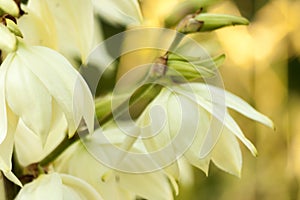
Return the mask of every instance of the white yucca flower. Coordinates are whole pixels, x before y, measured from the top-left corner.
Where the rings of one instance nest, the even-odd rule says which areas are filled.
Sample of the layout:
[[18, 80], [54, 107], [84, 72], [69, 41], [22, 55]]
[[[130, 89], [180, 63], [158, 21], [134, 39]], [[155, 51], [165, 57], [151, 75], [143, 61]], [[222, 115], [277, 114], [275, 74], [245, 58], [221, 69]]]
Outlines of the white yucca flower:
[[[150, 200], [173, 200], [172, 188], [166, 175], [161, 171], [139, 174], [129, 173], [118, 171], [118, 169], [110, 168], [109, 165], [115, 162], [106, 163], [106, 159], [111, 160], [118, 160], [118, 156], [111, 144], [119, 146], [122, 144], [124, 138], [119, 129], [113, 128], [105, 131], [105, 135], [110, 138], [108, 143], [103, 140], [102, 133], [99, 128], [91, 137], [84, 139], [84, 144], [80, 141], [75, 143], [60, 156], [54, 163], [54, 169], [58, 172], [63, 173], [67, 173], [80, 178], [92, 185], [101, 195], [106, 200], [132, 200], [138, 196]], [[137, 164], [147, 164], [137, 160], [126, 160], [124, 161], [119, 160], [125, 165], [130, 166]], [[96, 154], [101, 154], [106, 158], [97, 160], [100, 156]], [[141, 150], [135, 149], [136, 154]]]
[[[172, 86], [168, 88], [164, 88], [160, 93], [148, 106], [137, 121], [137, 125], [141, 127], [139, 132], [134, 136], [143, 138], [142, 140], [149, 152], [160, 151], [164, 152], [160, 159], [166, 159], [163, 155], [168, 152], [167, 157], [172, 157], [176, 158], [182, 154], [188, 159], [190, 163], [207, 173], [210, 159], [220, 168], [239, 177], [242, 165], [242, 157], [239, 145], [236, 138], [239, 138], [249, 149], [255, 156], [257, 152], [253, 144], [246, 138], [238, 125], [228, 112], [227, 108], [235, 110], [249, 118], [262, 123], [270, 127], [274, 126], [270, 119], [258, 112], [247, 103], [238, 97], [222, 89], [213, 86], [200, 83], [189, 83], [180, 85]], [[167, 152], [163, 150], [169, 145]], [[127, 143], [133, 143], [130, 138]]]
[[32, 182], [25, 185], [20, 191], [15, 200], [55, 200], [101, 200], [102, 198], [97, 192], [94, 188], [84, 181], [78, 178], [64, 174], [53, 173], [45, 175], [40, 175], [37, 179]]
[[24, 36], [24, 39], [28, 44], [46, 46], [58, 51], [71, 61], [78, 60], [78, 58], [83, 62], [85, 62], [93, 46], [94, 38], [94, 22], [93, 7], [90, 0], [29, 0], [28, 5], [24, 9], [27, 13], [18, 20], [18, 24]]
[[[10, 173], [11, 167], [11, 158], [14, 140], [14, 137], [21, 137], [16, 139], [16, 148], [23, 163], [28, 164], [31, 162], [40, 160], [45, 153], [39, 150], [44, 146], [48, 152], [55, 147], [61, 138], [65, 135], [64, 131], [68, 130], [69, 137], [73, 136], [81, 120], [84, 119], [89, 131], [93, 132], [94, 114], [94, 107], [93, 98], [89, 89], [86, 83], [80, 75], [64, 57], [58, 53], [46, 47], [32, 46], [28, 46], [19, 40], [16, 51], [9, 53], [1, 65], [0, 70], [0, 147], [0, 169], [5, 173]], [[24, 147], [21, 140], [28, 141], [28, 146]], [[30, 155], [42, 154], [36, 157]], [[29, 139], [33, 134], [32, 141]], [[36, 143], [31, 145], [34, 141]]]
[[95, 9], [98, 14], [102, 17], [109, 22], [114, 24], [129, 25], [140, 25], [143, 19], [140, 8], [138, 0], [128, 0], [124, 1], [112, 0], [92, 0]]

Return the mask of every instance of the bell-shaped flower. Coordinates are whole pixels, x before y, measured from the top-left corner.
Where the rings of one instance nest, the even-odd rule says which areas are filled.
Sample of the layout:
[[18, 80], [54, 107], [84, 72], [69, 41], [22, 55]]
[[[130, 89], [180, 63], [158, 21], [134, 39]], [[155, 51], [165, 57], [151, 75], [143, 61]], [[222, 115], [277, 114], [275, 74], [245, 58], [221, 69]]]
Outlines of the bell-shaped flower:
[[[116, 160], [118, 156], [114, 145], [119, 146], [123, 143], [124, 137], [120, 134], [120, 130], [116, 128], [105, 130], [105, 136], [109, 138], [109, 142], [104, 142], [100, 129], [96, 130], [92, 136], [85, 138], [83, 144], [81, 141], [77, 142], [67, 149], [54, 163], [54, 170], [63, 173], [67, 173], [80, 178], [84, 180], [93, 186], [100, 193], [103, 198], [108, 200], [112, 199], [117, 200], [131, 200], [137, 197], [152, 200], [173, 200], [172, 187], [166, 175], [162, 171], [158, 171], [146, 173], [129, 173], [117, 170], [117, 167], [109, 166], [111, 164], [105, 161], [108, 159]], [[121, 163], [128, 166], [139, 164], [147, 164], [137, 160], [127, 160]], [[97, 152], [104, 155], [105, 159], [99, 161]], [[139, 148], [135, 148], [136, 153], [140, 152]], [[83, 164], [77, 164], [79, 163], [85, 163]]]
[[[249, 149], [255, 156], [257, 152], [253, 144], [246, 138], [238, 125], [228, 112], [227, 108], [233, 109], [249, 118], [262, 123], [270, 127], [274, 126], [270, 119], [258, 112], [242, 99], [222, 89], [201, 83], [190, 83], [188, 84], [176, 85], [168, 88], [164, 88], [161, 92], [148, 106], [136, 122], [138, 126], [141, 130], [135, 134], [136, 138], [141, 138], [146, 147], [149, 152], [169, 152], [168, 157], [172, 157], [176, 158], [183, 155], [188, 159], [190, 163], [206, 172], [207, 174], [210, 159], [220, 168], [239, 177], [242, 164], [242, 158], [239, 145], [236, 138], [239, 138]], [[132, 142], [133, 139], [128, 139], [128, 143]], [[156, 161], [160, 163], [161, 159]]]
[[78, 178], [64, 174], [53, 173], [45, 175], [41, 175], [35, 180], [30, 183], [26, 184], [20, 191], [15, 200], [42, 200], [40, 199], [48, 200], [52, 199], [59, 200], [101, 200], [102, 198], [97, 192], [94, 188], [84, 181]]
[[[5, 173], [9, 173], [11, 169], [11, 159], [14, 137], [20, 137], [17, 142], [28, 133], [27, 138], [33, 134], [35, 135], [32, 141], [36, 142], [49, 149], [54, 148], [60, 138], [65, 136], [65, 131], [68, 130], [69, 137], [73, 136], [81, 120], [84, 120], [90, 132], [93, 132], [94, 114], [94, 105], [92, 95], [86, 83], [80, 75], [64, 57], [58, 53], [46, 47], [32, 46], [28, 46], [19, 40], [17, 50], [8, 54], [1, 65], [0, 70], [0, 138], [0, 169]], [[19, 146], [17, 145], [17, 151], [29, 155], [35, 155], [39, 148], [35, 148], [36, 144], [32, 146], [22, 147], [22, 141]], [[40, 156], [28, 159], [24, 157], [25, 163], [30, 161], [30, 159], [35, 161], [42, 158], [41, 154]], [[56, 134], [59, 133], [63, 136], [53, 138], [52, 134]], [[27, 153], [21, 151], [27, 149]], [[23, 148], [19, 151], [18, 148]]]
[[92, 0], [96, 13], [97, 13], [103, 18], [109, 22], [113, 24], [130, 25], [138, 25], [142, 23], [143, 18], [141, 12], [140, 6], [138, 0], [119, 1], [117, 0]]
[[85, 62], [88, 55], [93, 47], [94, 37], [94, 23], [93, 6], [90, 0], [67, 0], [63, 1], [57, 0], [29, 0], [28, 4], [24, 9], [27, 13], [18, 20], [18, 24], [24, 36], [24, 39], [28, 44], [46, 46], [60, 52], [70, 61], [75, 63], [75, 61], [81, 60], [81, 62]]

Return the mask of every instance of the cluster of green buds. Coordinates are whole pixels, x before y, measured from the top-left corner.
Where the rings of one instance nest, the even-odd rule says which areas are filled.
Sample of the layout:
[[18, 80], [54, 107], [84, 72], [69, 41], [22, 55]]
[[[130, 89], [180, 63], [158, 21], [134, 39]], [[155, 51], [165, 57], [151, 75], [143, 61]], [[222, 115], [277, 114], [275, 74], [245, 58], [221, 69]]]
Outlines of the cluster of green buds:
[[229, 26], [240, 25], [248, 25], [249, 21], [244, 17], [222, 14], [202, 13], [203, 9], [202, 8], [193, 13], [194, 14], [189, 14], [181, 20], [178, 24], [176, 28], [177, 33], [168, 51], [165, 55], [158, 58], [152, 68], [150, 75], [155, 78], [159, 78], [166, 77], [170, 78], [174, 82], [180, 82], [185, 81], [192, 82], [201, 79], [209, 78], [214, 76], [219, 66], [224, 62], [225, 58], [224, 54], [219, 55], [211, 58], [209, 55], [203, 56], [205, 57], [197, 56], [185, 55], [185, 51], [184, 53], [177, 49], [180, 48], [180, 44], [185, 37], [190, 34], [196, 34], [202, 32], [212, 31], [221, 28]]

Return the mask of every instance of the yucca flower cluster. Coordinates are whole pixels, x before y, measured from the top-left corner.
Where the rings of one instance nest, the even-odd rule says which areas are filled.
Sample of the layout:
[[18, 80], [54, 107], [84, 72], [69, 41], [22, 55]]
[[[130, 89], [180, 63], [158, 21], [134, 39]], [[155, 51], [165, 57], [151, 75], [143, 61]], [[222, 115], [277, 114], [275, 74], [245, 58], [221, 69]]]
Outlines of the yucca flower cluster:
[[[94, 65], [104, 72], [109, 64], [117, 69], [113, 57], [119, 56], [109, 54], [103, 47], [103, 29], [97, 21], [99, 17], [109, 23], [125, 27], [129, 30], [122, 36], [123, 44], [117, 43], [125, 53], [136, 49], [127, 50], [126, 40], [134, 35], [134, 29], [146, 34], [150, 29], [140, 29], [146, 24], [143, 18], [140, 3], [136, 0], [121, 1], [117, 0], [30, 0], [25, 3], [15, 0], [0, 0], [0, 42], [1, 56], [0, 81], [0, 199], [32, 200], [37, 199], [76, 199], [133, 200], [139, 198], [154, 200], [172, 200], [179, 192], [179, 184], [187, 175], [188, 166], [195, 166], [208, 174], [210, 160], [222, 170], [237, 176], [241, 176], [242, 156], [237, 138], [256, 156], [256, 151], [254, 146], [245, 136], [227, 109], [233, 109], [249, 118], [273, 128], [272, 121], [238, 97], [213, 84], [212, 79], [218, 74], [217, 68], [225, 58], [224, 54], [213, 58], [197, 54], [191, 41], [185, 41], [189, 34], [214, 30], [225, 26], [249, 24], [245, 18], [227, 15], [204, 13], [201, 9], [182, 18], [168, 37], [172, 39], [165, 48], [159, 50], [153, 62], [142, 68], [147, 73], [142, 73], [138, 70], [129, 71], [116, 81], [114, 90], [99, 95], [84, 72]], [[149, 38], [145, 37], [128, 42], [132, 44], [148, 42]], [[91, 57], [97, 51], [96, 57]]]

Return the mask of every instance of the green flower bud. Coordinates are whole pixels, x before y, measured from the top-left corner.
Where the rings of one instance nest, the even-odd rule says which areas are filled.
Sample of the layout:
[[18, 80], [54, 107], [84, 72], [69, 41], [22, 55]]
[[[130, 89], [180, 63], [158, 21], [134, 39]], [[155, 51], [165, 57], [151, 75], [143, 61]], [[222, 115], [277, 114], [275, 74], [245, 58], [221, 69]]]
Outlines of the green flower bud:
[[14, 34], [17, 36], [22, 38], [23, 37], [22, 33], [16, 23], [10, 19], [6, 19], [6, 24], [8, 25], [6, 25], [9, 30]]
[[196, 15], [194, 14], [186, 16], [180, 23], [178, 26], [178, 31], [185, 34], [200, 32], [212, 31], [223, 27], [237, 25], [248, 25], [249, 21], [245, 18], [231, 15], [221, 14], [216, 14], [202, 13], [204, 14], [200, 14]]
[[168, 65], [169, 69], [173, 69], [168, 71], [167, 75], [172, 76], [178, 76], [178, 73], [185, 77], [185, 78], [189, 80], [198, 78], [203, 77], [210, 77], [214, 75], [215, 73], [215, 69], [216, 69], [223, 63], [225, 59], [225, 55], [223, 54], [216, 57], [207, 59], [201, 60], [197, 57], [185, 57], [185, 58], [175, 54], [170, 54], [168, 60]]
[[222, 14], [214, 14], [204, 13], [196, 16], [195, 19], [196, 20], [200, 22], [203, 22], [203, 26], [201, 27], [200, 32], [209, 31], [210, 31], [224, 27], [228, 26], [239, 25], [248, 25], [249, 23], [249, 21], [245, 18], [237, 16]]

